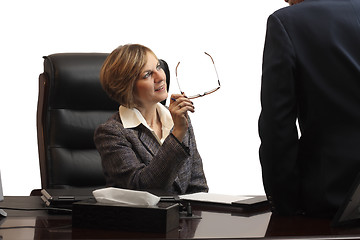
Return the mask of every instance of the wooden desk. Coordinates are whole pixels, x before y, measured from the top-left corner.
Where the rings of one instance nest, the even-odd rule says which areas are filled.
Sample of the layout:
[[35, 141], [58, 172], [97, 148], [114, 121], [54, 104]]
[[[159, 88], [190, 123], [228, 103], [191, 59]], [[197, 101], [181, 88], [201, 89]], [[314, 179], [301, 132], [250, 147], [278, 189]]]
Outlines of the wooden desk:
[[[72, 228], [72, 222], [71, 215], [49, 215], [45, 210], [33, 211], [26, 211], [6, 210], [8, 217], [0, 219], [0, 239], [6, 240], [9, 239], [58, 239], [119, 239], [123, 238], [132, 239], [138, 238], [147, 239], [204, 239], [225, 238], [246, 239], [253, 238], [282, 239], [360, 239], [360, 227], [352, 227], [330, 228], [330, 219], [325, 219], [301, 217], [274, 217], [269, 211], [264, 211], [254, 215], [249, 214], [238, 208], [224, 207], [207, 204], [193, 204], [194, 214], [200, 215], [203, 219], [194, 219], [180, 220], [180, 228], [165, 234], [151, 233], [125, 232], [122, 231]], [[5, 197], [4, 202], [0, 202], [0, 207], [29, 208], [39, 208], [43, 207], [40, 197], [31, 196], [33, 197]]]

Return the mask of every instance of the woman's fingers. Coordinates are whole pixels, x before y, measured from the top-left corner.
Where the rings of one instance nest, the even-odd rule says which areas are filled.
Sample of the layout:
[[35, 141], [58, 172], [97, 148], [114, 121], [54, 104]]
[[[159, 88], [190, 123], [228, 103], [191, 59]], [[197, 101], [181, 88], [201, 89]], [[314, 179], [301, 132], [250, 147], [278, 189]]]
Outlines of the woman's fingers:
[[181, 109], [181, 112], [185, 113], [183, 112], [189, 111], [194, 112], [195, 109], [192, 101], [184, 96], [184, 95], [177, 94], [173, 94], [171, 97], [170, 107], [172, 106], [173, 108], [178, 107], [176, 108]]
[[172, 94], [169, 109], [173, 119], [174, 123], [173, 135], [174, 134], [181, 142], [188, 128], [188, 119], [187, 113], [188, 111], [193, 112], [195, 111], [192, 101], [187, 98], [183, 95], [177, 94]]

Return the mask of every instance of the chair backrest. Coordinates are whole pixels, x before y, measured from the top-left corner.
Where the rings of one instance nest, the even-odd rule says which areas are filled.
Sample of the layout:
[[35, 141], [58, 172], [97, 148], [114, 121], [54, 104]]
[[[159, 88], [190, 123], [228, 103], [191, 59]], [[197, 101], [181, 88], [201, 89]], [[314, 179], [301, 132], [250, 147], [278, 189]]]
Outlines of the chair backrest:
[[[93, 140], [93, 135], [97, 126], [105, 121], [118, 110], [118, 103], [109, 98], [101, 86], [99, 78], [100, 69], [109, 53], [59, 53], [44, 57], [44, 72], [39, 77], [39, 93], [37, 113], [37, 123], [38, 145], [42, 188], [95, 188], [105, 186], [105, 180], [102, 169], [100, 156], [95, 147]], [[166, 62], [161, 60], [161, 64], [167, 76], [168, 88], [170, 81], [170, 75]]]

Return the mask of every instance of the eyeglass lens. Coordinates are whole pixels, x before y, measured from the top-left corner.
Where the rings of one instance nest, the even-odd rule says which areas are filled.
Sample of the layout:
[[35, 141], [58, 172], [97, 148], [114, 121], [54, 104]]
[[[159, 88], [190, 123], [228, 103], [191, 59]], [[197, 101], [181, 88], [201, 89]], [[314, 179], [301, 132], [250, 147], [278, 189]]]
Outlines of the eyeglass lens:
[[[206, 91], [201, 94], [195, 94], [187, 97], [190, 99], [192, 99], [202, 97], [210, 94], [215, 92], [220, 89], [221, 86], [217, 71], [214, 60], [213, 59], [211, 55], [206, 52], [203, 52], [209, 57], [209, 61], [210, 59], [214, 70], [211, 70], [212, 72], [215, 71], [216, 76], [218, 84], [218, 87], [208, 91]], [[181, 94], [184, 94], [180, 86], [178, 75], [178, 71], [180, 63], [180, 61], [179, 61], [175, 69], [175, 73], [178, 86], [179, 90], [180, 90]]]

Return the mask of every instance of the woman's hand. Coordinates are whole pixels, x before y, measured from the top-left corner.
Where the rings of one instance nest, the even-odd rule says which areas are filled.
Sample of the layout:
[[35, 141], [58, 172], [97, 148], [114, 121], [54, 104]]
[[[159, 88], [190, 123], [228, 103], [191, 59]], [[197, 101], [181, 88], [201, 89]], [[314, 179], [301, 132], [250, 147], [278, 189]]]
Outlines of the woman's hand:
[[189, 100], [185, 95], [177, 94], [172, 94], [171, 96], [169, 110], [171, 114], [174, 123], [173, 134], [181, 143], [188, 129], [188, 118], [187, 113], [188, 111], [193, 112], [195, 111], [194, 108], [192, 101]]

